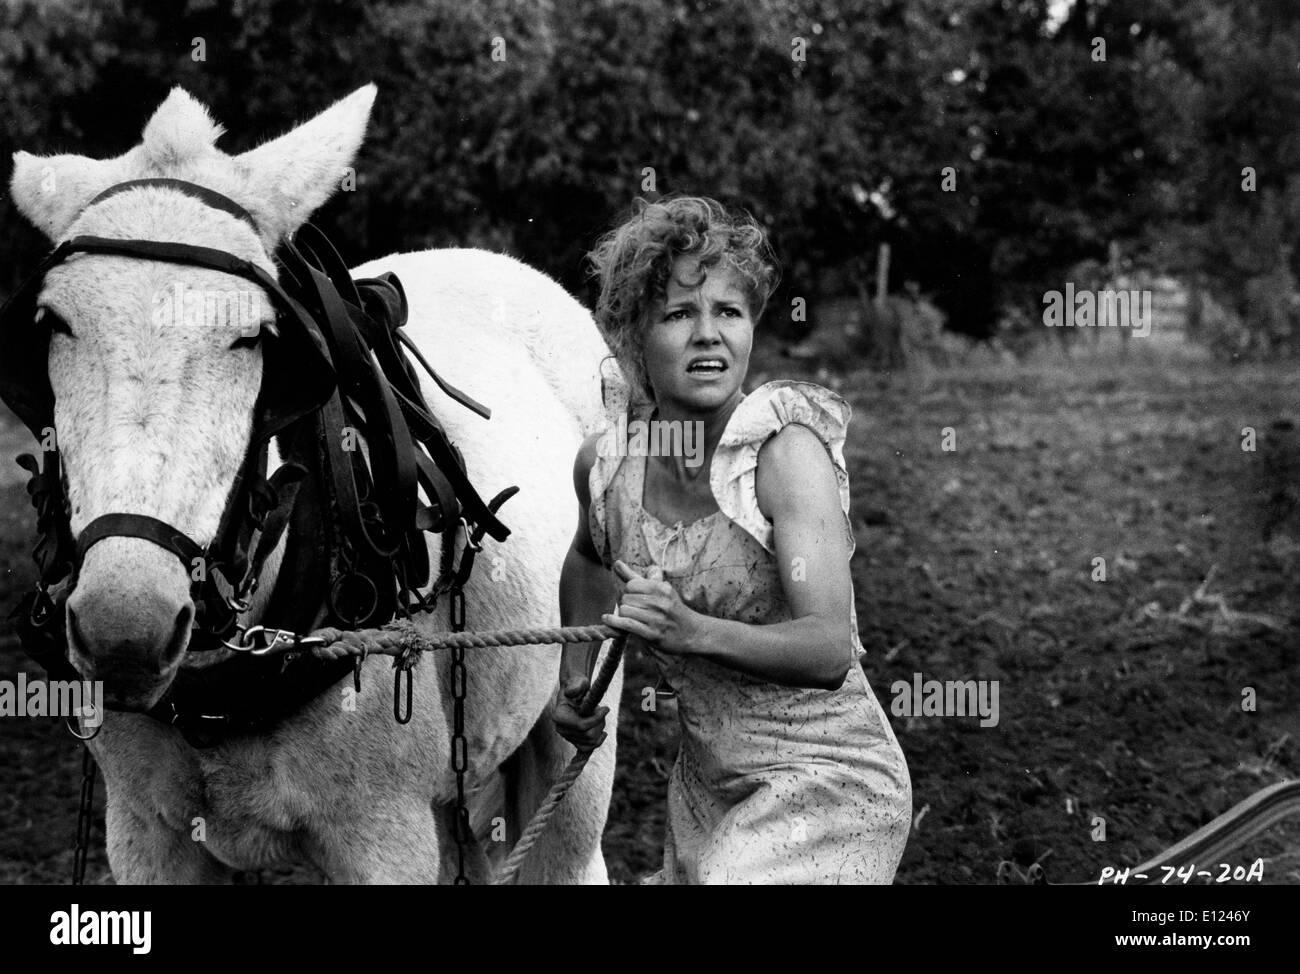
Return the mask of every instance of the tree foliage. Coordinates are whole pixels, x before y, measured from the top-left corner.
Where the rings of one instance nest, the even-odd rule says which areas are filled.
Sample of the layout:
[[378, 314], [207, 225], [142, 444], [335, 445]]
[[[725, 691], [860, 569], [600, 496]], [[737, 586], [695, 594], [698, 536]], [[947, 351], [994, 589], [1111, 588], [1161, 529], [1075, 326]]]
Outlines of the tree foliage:
[[[791, 332], [789, 296], [847, 290], [870, 278], [878, 242], [893, 246], [892, 285], [914, 281], [946, 311], [952, 328], [987, 334], [1006, 305], [1029, 306], [1081, 259], [1104, 260], [1111, 241], [1148, 263], [1209, 283], [1246, 318], [1286, 319], [1273, 299], [1260, 317], [1249, 311], [1270, 282], [1294, 281], [1299, 208], [1300, 10], [1281, 0], [1079, 0], [1067, 9], [1045, 0], [474, 0], [107, 0], [0, 0], [0, 159], [15, 149], [116, 154], [134, 145], [149, 114], [175, 84], [207, 102], [228, 130], [226, 151], [249, 148], [372, 79], [381, 92], [352, 193], [341, 194], [316, 218], [354, 260], [427, 246], [476, 245], [510, 251], [583, 293], [583, 253], [637, 197], [677, 191], [703, 193], [746, 207], [770, 228], [787, 274], [772, 315]], [[44, 246], [3, 200], [4, 286], [11, 287]], [[1256, 191], [1241, 189], [1245, 166], [1256, 173]]]

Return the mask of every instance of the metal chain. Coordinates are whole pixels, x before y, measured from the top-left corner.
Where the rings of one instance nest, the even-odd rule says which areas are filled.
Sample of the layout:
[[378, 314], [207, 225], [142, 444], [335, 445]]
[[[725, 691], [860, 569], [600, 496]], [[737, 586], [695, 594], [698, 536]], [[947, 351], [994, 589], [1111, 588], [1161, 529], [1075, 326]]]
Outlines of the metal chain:
[[[453, 830], [457, 846], [458, 868], [455, 885], [470, 885], [465, 870], [466, 851], [471, 832], [465, 793], [465, 775], [468, 768], [468, 745], [464, 725], [464, 709], [467, 687], [467, 673], [464, 647], [452, 649], [450, 669], [453, 700], [452, 741], [452, 765], [456, 778], [457, 795]], [[465, 606], [463, 589], [458, 585], [450, 592], [450, 624], [453, 632], [463, 632], [465, 628]]]
[[72, 883], [75, 886], [83, 885], [93, 819], [93, 801], [96, 767], [89, 747], [83, 743], [83, 768], [77, 830], [76, 834]]

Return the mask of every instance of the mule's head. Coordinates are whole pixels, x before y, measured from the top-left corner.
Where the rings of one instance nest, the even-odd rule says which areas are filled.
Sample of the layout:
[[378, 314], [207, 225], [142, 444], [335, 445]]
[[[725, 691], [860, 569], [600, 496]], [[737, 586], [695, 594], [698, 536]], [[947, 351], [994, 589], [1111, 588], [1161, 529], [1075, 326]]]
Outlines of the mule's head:
[[[258, 333], [275, 317], [268, 295], [246, 279], [205, 268], [122, 256], [80, 253], [48, 271], [37, 315], [53, 315], [47, 370], [55, 397], [55, 430], [64, 470], [74, 536], [100, 514], [147, 514], [180, 530], [202, 546], [212, 540], [248, 444], [263, 371]], [[142, 143], [116, 159], [15, 154], [11, 194], [19, 210], [55, 242], [77, 235], [184, 243], [226, 251], [275, 273], [270, 256], [281, 238], [296, 229], [339, 187], [362, 139], [375, 93], [374, 85], [359, 90], [288, 134], [240, 155], [229, 156], [214, 146], [222, 131], [202, 105], [177, 87], [162, 104], [144, 129]], [[66, 610], [71, 660], [85, 678], [104, 681], [106, 703], [123, 709], [148, 710], [165, 694], [185, 655], [195, 610], [191, 600], [191, 574], [174, 554], [142, 538], [112, 536], [88, 548]], [[258, 226], [168, 187], [136, 187], [88, 205], [102, 191], [125, 181], [153, 177], [179, 178], [220, 193], [245, 208]]]

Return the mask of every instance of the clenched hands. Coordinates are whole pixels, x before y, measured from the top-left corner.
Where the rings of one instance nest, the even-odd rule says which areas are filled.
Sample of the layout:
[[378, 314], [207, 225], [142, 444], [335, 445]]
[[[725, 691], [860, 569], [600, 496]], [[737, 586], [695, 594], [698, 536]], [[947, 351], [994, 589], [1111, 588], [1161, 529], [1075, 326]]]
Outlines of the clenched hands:
[[[603, 614], [602, 619], [606, 625], [626, 632], [660, 652], [676, 655], [695, 653], [702, 640], [704, 616], [685, 605], [671, 585], [662, 580], [662, 573], [658, 566], [651, 567], [648, 578], [638, 575], [622, 560], [615, 562], [614, 571], [625, 587], [618, 604], [618, 614]], [[552, 717], [558, 733], [580, 750], [591, 750], [599, 746], [606, 738], [605, 721], [610, 707], [600, 706], [589, 716], [582, 716], [577, 709], [590, 685], [589, 677], [577, 677], [564, 686], [552, 710]]]
[[655, 650], [671, 655], [688, 655], [700, 652], [706, 617], [687, 606], [670, 584], [662, 580], [662, 573], [658, 566], [651, 567], [649, 578], [638, 575], [624, 562], [620, 560], [614, 563], [614, 572], [626, 584], [618, 605], [618, 614], [604, 614], [601, 619], [606, 625], [626, 632], [638, 638]]

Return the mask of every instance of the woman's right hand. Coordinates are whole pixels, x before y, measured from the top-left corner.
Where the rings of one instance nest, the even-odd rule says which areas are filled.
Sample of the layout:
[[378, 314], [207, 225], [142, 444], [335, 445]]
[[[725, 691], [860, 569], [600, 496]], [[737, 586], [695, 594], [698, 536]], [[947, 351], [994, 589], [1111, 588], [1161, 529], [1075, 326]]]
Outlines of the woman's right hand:
[[590, 685], [589, 679], [582, 677], [562, 688], [562, 692], [553, 705], [552, 718], [559, 734], [581, 751], [593, 750], [602, 744], [608, 734], [604, 731], [605, 719], [609, 712], [609, 706], [600, 706], [588, 717], [581, 716], [578, 708]]

